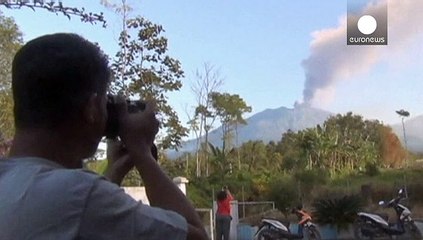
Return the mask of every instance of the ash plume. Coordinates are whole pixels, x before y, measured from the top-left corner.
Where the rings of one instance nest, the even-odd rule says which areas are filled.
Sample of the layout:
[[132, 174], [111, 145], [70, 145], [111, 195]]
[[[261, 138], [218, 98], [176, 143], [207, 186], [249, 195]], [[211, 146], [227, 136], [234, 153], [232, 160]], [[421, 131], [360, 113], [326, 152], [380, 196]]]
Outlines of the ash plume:
[[379, 12], [386, 8], [386, 4], [388, 4], [388, 27], [389, 41], [387, 46], [347, 46], [346, 41], [347, 23], [346, 16], [343, 16], [339, 22], [339, 26], [335, 28], [323, 29], [312, 33], [313, 39], [310, 45], [310, 56], [301, 63], [304, 68], [306, 80], [303, 92], [303, 103], [309, 105], [318, 107], [330, 103], [334, 98], [337, 83], [351, 78], [357, 75], [365, 73], [369, 71], [379, 62], [384, 59], [389, 58], [392, 54], [402, 50], [419, 35], [423, 34], [423, 28], [421, 24], [423, 21], [423, 1], [419, 0], [378, 0], [370, 3], [362, 10], [376, 16]]

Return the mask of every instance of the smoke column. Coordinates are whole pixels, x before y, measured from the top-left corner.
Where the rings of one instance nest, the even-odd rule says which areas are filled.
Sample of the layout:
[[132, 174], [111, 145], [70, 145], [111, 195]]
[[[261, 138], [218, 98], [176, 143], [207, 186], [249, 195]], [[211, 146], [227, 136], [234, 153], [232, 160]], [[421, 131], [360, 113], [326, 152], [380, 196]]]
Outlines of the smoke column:
[[423, 0], [380, 0], [368, 4], [364, 10], [372, 15], [375, 15], [384, 8], [382, 6], [388, 4], [388, 46], [347, 46], [346, 41], [347, 23], [345, 15], [341, 20], [337, 28], [325, 29], [317, 31], [312, 34], [313, 39], [310, 45], [310, 56], [301, 63], [304, 68], [306, 80], [303, 92], [303, 104], [319, 107], [328, 103], [333, 99], [336, 84], [341, 81], [369, 71], [380, 61], [388, 57], [391, 53], [399, 51], [404, 48], [417, 36], [423, 33]]

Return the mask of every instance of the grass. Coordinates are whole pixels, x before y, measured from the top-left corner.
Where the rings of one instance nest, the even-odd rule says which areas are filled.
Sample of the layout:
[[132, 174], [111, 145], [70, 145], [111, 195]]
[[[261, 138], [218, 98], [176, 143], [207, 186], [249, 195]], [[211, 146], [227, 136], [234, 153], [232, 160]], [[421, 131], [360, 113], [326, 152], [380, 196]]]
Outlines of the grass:
[[378, 175], [374, 176], [368, 176], [364, 174], [354, 174], [339, 176], [331, 180], [328, 185], [330, 187], [335, 187], [340, 186], [348, 188], [354, 190], [359, 190], [363, 184], [367, 184], [376, 185], [374, 186], [381, 185], [400, 186], [412, 183], [423, 182], [423, 169], [382, 169]]

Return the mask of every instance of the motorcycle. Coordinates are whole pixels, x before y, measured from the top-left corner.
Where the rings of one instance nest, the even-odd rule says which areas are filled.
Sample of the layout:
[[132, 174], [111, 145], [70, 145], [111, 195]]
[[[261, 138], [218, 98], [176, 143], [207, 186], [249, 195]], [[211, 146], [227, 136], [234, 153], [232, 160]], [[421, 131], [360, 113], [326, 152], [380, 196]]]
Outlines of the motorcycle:
[[354, 233], [356, 239], [370, 239], [379, 238], [398, 239], [402, 238], [407, 239], [421, 239], [421, 234], [411, 217], [411, 211], [405, 206], [399, 203], [401, 200], [406, 198], [406, 193], [404, 189], [400, 189], [398, 192], [398, 196], [388, 202], [380, 201], [379, 205], [386, 208], [393, 208], [397, 214], [396, 223], [389, 223], [387, 218], [384, 218], [379, 215], [373, 213], [359, 212], [358, 217], [354, 224]]
[[298, 224], [298, 233], [292, 233], [289, 228], [289, 224], [285, 225], [278, 221], [274, 219], [264, 218], [261, 220], [261, 224], [254, 236], [253, 240], [265, 240], [302, 239], [307, 239], [320, 240], [321, 238], [319, 231], [317, 230], [317, 226], [313, 223], [310, 215], [304, 211], [300, 209], [294, 209], [293, 212], [298, 216], [300, 220]]

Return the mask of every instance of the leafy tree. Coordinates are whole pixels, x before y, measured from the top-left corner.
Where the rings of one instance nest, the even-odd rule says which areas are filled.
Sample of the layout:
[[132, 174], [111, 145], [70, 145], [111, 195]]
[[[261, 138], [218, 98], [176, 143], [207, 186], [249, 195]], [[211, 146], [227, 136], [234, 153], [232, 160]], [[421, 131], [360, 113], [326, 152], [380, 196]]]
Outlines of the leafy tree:
[[244, 100], [237, 94], [222, 93], [216, 92], [211, 93], [211, 99], [214, 112], [215, 115], [220, 119], [223, 136], [222, 143], [222, 151], [226, 150], [227, 146], [232, 145], [230, 144], [231, 138], [231, 134], [235, 127], [239, 124], [247, 124], [243, 116], [244, 113], [251, 112], [252, 108], [246, 104]]
[[391, 127], [382, 126], [379, 130], [380, 141], [378, 145], [381, 153], [381, 162], [384, 167], [391, 167], [395, 168], [399, 167], [404, 164], [404, 161], [406, 161], [407, 153], [406, 149], [404, 149], [397, 135], [393, 133]]
[[289, 131], [283, 135], [282, 139], [276, 146], [275, 151], [282, 153], [283, 165], [286, 170], [305, 169], [311, 170], [316, 168], [329, 169], [333, 177], [335, 173], [346, 172], [354, 172], [360, 169], [370, 168], [374, 169], [382, 164], [386, 166], [398, 166], [402, 160], [404, 151], [391, 129], [376, 121], [364, 120], [360, 115], [353, 115], [351, 112], [344, 115], [338, 114], [327, 119], [322, 126], [319, 125], [313, 128], [303, 130], [296, 133]]
[[379, 158], [378, 156], [379, 152], [375, 145], [374, 139], [378, 139], [378, 135], [372, 136], [376, 131], [372, 131], [368, 130], [370, 125], [361, 116], [348, 113], [345, 115], [338, 115], [329, 118], [323, 125], [322, 134], [328, 142], [321, 146], [329, 146], [332, 150], [323, 152], [327, 155], [324, 158], [324, 166], [328, 167], [333, 171], [355, 171], [356, 169], [364, 167], [367, 163], [377, 163]]
[[254, 170], [254, 171], [258, 172], [264, 169], [267, 169], [272, 168], [268, 163], [268, 159], [266, 153], [266, 146], [263, 141], [249, 141], [247, 142], [242, 144], [239, 148], [241, 156], [241, 160], [242, 158], [244, 164], [249, 172]]
[[286, 131], [288, 132], [283, 133], [281, 140], [278, 142], [275, 151], [280, 154], [282, 155], [282, 160], [281, 167], [286, 170], [292, 170], [298, 166], [299, 160], [301, 157], [301, 150], [299, 146], [299, 141], [297, 140], [298, 136], [299, 135], [291, 130]]
[[231, 161], [230, 160], [230, 155], [234, 153], [234, 148], [230, 151], [222, 151], [224, 150], [214, 146], [210, 143], [209, 142], [209, 146], [211, 151], [211, 159], [210, 163], [212, 167], [214, 175], [216, 176], [217, 175], [222, 178], [225, 177], [226, 174], [231, 173], [232, 173], [233, 170], [233, 166]]
[[176, 148], [180, 145], [182, 137], [187, 135], [187, 129], [182, 126], [176, 113], [169, 104], [166, 93], [179, 90], [182, 86], [181, 79], [184, 75], [180, 62], [166, 54], [167, 50], [167, 39], [161, 35], [164, 31], [162, 26], [153, 23], [141, 17], [136, 17], [125, 21], [124, 28], [119, 37], [119, 43], [120, 49], [113, 60], [112, 69], [114, 76], [113, 84], [110, 90], [113, 93], [121, 93], [129, 97], [140, 97], [144, 100], [155, 100], [158, 106], [160, 113], [159, 118], [161, 122], [161, 127], [165, 132], [161, 139], [160, 145], [164, 148]]
[[13, 101], [11, 89], [11, 71], [13, 58], [15, 54], [22, 44], [22, 34], [19, 29], [13, 18], [4, 16], [0, 14], [0, 130], [1, 138], [5, 140], [10, 138], [14, 132], [13, 107]]
[[[130, 98], [141, 98], [141, 100], [152, 100], [156, 102], [159, 110], [159, 118], [162, 130], [159, 135], [159, 149], [176, 148], [180, 145], [182, 137], [187, 135], [187, 129], [182, 126], [176, 113], [168, 103], [167, 92], [176, 91], [180, 89], [182, 85], [181, 80], [184, 75], [179, 61], [167, 55], [167, 39], [161, 35], [164, 31], [163, 27], [139, 16], [133, 17], [130, 16], [132, 9], [126, 0], [121, 0], [117, 5], [113, 1], [105, 0], [101, 0], [101, 4], [113, 10], [122, 17], [122, 28], [118, 42], [120, 49], [112, 59], [112, 63], [111, 67], [114, 77], [109, 91], [114, 94], [118, 93]], [[124, 180], [124, 185], [140, 185], [142, 181], [137, 170], [133, 169]], [[173, 164], [168, 161], [161, 156], [160, 163], [171, 173], [178, 171]]]

